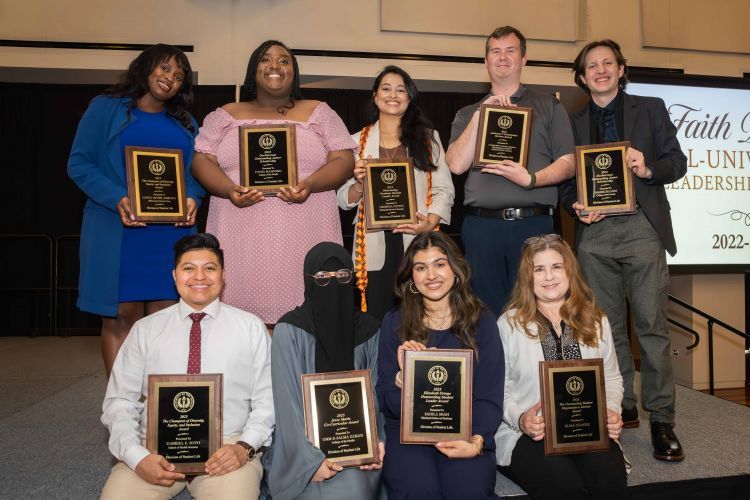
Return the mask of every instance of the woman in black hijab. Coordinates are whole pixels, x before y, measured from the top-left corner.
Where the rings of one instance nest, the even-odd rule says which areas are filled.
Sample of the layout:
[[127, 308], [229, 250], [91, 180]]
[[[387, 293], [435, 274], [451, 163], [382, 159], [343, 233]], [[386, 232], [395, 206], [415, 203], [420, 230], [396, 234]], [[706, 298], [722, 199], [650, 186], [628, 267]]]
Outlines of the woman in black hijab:
[[[349, 253], [338, 244], [323, 241], [309, 251], [304, 260], [305, 302], [281, 318], [274, 329], [272, 351], [272, 373], [276, 426], [272, 446], [262, 459], [265, 470], [263, 495], [271, 495], [274, 500], [318, 498], [335, 499], [385, 499], [385, 493], [380, 481], [380, 465], [344, 468], [326, 459], [322, 451], [311, 444], [306, 437], [302, 396], [301, 374], [367, 369], [371, 370], [373, 388], [377, 382], [378, 324], [374, 318], [355, 310], [352, 261]], [[380, 449], [382, 462], [383, 447], [381, 442]]]

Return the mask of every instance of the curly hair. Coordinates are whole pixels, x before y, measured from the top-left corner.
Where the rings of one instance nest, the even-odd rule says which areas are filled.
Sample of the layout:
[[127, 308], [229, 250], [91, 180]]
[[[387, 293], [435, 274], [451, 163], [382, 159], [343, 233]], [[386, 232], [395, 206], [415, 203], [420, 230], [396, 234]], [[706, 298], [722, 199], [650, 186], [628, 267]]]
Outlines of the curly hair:
[[597, 346], [601, 333], [601, 325], [603, 313], [596, 304], [594, 294], [582, 275], [579, 265], [568, 243], [555, 234], [538, 236], [529, 239], [524, 245], [515, 285], [505, 311], [514, 311], [508, 319], [512, 326], [522, 330], [530, 338], [538, 337], [530, 326], [535, 324], [536, 332], [545, 332], [546, 328], [538, 313], [534, 288], [534, 256], [545, 250], [552, 250], [560, 254], [563, 260], [563, 268], [569, 280], [569, 289], [564, 302], [560, 309], [560, 317], [569, 327], [576, 340], [592, 347]]
[[409, 104], [401, 119], [400, 130], [400, 140], [414, 160], [414, 167], [423, 171], [433, 171], [438, 168], [432, 163], [431, 150], [437, 147], [432, 133], [433, 125], [422, 113], [418, 97], [418, 91], [415, 83], [408, 73], [398, 66], [390, 65], [384, 68], [376, 78], [373, 85], [373, 95], [368, 104], [368, 117], [371, 123], [375, 123], [379, 118], [379, 111], [374, 99], [384, 77], [389, 74], [399, 75], [403, 80], [409, 99]]
[[148, 78], [158, 65], [169, 60], [174, 57], [177, 65], [184, 73], [184, 78], [181, 86], [177, 93], [165, 103], [167, 114], [175, 119], [190, 131], [195, 132], [190, 115], [187, 109], [193, 102], [193, 73], [188, 59], [182, 50], [177, 47], [165, 44], [156, 44], [144, 50], [131, 62], [127, 70], [123, 73], [119, 82], [105, 91], [104, 95], [119, 97], [128, 97], [132, 100], [130, 110], [134, 109], [137, 105], [137, 101], [148, 92]]
[[284, 106], [288, 109], [294, 108], [294, 99], [298, 100], [302, 99], [302, 95], [300, 87], [300, 80], [298, 63], [295, 54], [285, 44], [277, 40], [266, 40], [257, 47], [252, 53], [248, 63], [245, 79], [242, 88], [242, 100], [247, 101], [251, 101], [257, 99], [257, 89], [256, 74], [258, 66], [263, 55], [273, 46], [279, 46], [288, 52], [292, 61], [293, 77], [290, 95], [291, 106]]
[[424, 322], [426, 310], [422, 295], [409, 290], [414, 284], [412, 277], [415, 255], [420, 251], [433, 247], [439, 249], [447, 258], [450, 266], [456, 277], [456, 281], [449, 293], [450, 306], [453, 317], [452, 330], [464, 347], [472, 349], [478, 358], [478, 347], [475, 336], [481, 313], [486, 307], [473, 293], [470, 284], [471, 270], [455, 242], [448, 236], [440, 232], [428, 232], [417, 235], [407, 249], [398, 270], [395, 280], [396, 294], [401, 300], [400, 310], [402, 318], [399, 328], [400, 341], [415, 340], [425, 344], [429, 335], [429, 331]]

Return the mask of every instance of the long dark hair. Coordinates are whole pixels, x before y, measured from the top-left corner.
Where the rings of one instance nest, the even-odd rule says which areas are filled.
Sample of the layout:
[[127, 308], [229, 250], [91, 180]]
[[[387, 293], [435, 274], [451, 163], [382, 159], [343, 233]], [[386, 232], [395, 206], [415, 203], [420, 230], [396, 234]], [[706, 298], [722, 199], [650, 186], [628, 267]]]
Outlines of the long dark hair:
[[256, 74], [258, 66], [262, 57], [270, 47], [275, 46], [281, 47], [289, 53], [291, 58], [294, 75], [290, 92], [290, 97], [291, 105], [289, 108], [293, 107], [295, 99], [300, 100], [302, 97], [300, 86], [300, 79], [298, 63], [296, 57], [290, 48], [283, 43], [277, 40], [266, 40], [257, 47], [252, 53], [248, 63], [245, 79], [242, 88], [242, 95], [241, 97], [243, 101], [251, 101], [257, 99], [257, 91]]
[[[401, 119], [400, 132], [400, 141], [407, 149], [409, 154], [414, 160], [414, 167], [424, 171], [433, 171], [437, 168], [433, 163], [430, 153], [437, 146], [432, 135], [433, 124], [422, 113], [418, 98], [418, 90], [413, 80], [408, 73], [401, 68], [393, 65], [385, 67], [377, 77], [373, 85], [373, 96], [368, 105], [368, 117], [371, 123], [375, 123], [379, 118], [379, 111], [375, 103], [374, 97], [385, 75], [390, 74], [396, 74], [402, 77], [410, 101], [406, 111]], [[428, 140], [430, 145], [428, 148]]]
[[105, 91], [103, 94], [118, 97], [128, 97], [132, 99], [131, 110], [136, 107], [137, 101], [148, 92], [148, 79], [150, 75], [159, 64], [174, 57], [177, 64], [184, 73], [184, 79], [180, 88], [177, 93], [165, 103], [167, 114], [175, 119], [190, 131], [195, 132], [190, 115], [187, 109], [192, 103], [193, 95], [192, 70], [188, 59], [182, 50], [177, 47], [165, 44], [156, 44], [144, 50], [131, 62], [127, 70], [122, 74], [120, 82]]
[[417, 252], [434, 246], [447, 256], [448, 262], [456, 277], [455, 282], [449, 293], [450, 306], [453, 318], [451, 329], [464, 347], [473, 349], [478, 356], [478, 347], [475, 337], [475, 333], [484, 305], [472, 292], [470, 284], [471, 270], [455, 242], [448, 236], [441, 232], [428, 232], [417, 235], [407, 249], [401, 263], [396, 276], [396, 294], [401, 300], [401, 323], [399, 327], [399, 337], [401, 341], [415, 340], [426, 344], [429, 332], [424, 322], [426, 312], [422, 295], [411, 291], [414, 286], [412, 278], [414, 259]]

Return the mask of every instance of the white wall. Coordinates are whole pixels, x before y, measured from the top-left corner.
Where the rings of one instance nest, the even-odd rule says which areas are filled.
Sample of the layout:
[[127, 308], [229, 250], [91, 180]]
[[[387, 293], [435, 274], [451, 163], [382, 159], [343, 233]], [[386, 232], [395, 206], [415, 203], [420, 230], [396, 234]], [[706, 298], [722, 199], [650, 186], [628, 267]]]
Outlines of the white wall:
[[[164, 0], [131, 0], [127, 2], [104, 2], [100, 0], [0, 0], [0, 39], [96, 42], [150, 43], [161, 42], [196, 46], [189, 56], [203, 84], [241, 83], [250, 52], [260, 42], [269, 38], [280, 39], [294, 48], [429, 54], [478, 57], [483, 55], [483, 36], [382, 31], [380, 3], [374, 0]], [[750, 71], [750, 57], [743, 54], [643, 48], [641, 1], [590, 0], [577, 2], [582, 10], [579, 31], [587, 39], [576, 42], [529, 40], [529, 59], [570, 62], [587, 40], [609, 37], [619, 41], [631, 65], [676, 68], [684, 68], [687, 73], [736, 76]], [[38, 49], [0, 47], [0, 66], [19, 67], [108, 69], [123, 69], [136, 54], [132, 52], [88, 50]], [[385, 61], [305, 57], [301, 59], [302, 73], [318, 75], [373, 76]], [[400, 62], [419, 79], [486, 81], [486, 75], [481, 65], [446, 63]], [[558, 9], [569, 8], [571, 1], [547, 0], [548, 8], [529, 26], [516, 26], [524, 32], [545, 34], [545, 24], [550, 34], [559, 32]], [[533, 83], [570, 84], [570, 73], [566, 70], [528, 68], [524, 79]], [[500, 25], [509, 22], [501, 7], [508, 2], [496, 2], [499, 10], [485, 14]], [[739, 17], [750, 15], [750, 4], [732, 3]], [[480, 0], [462, 0], [467, 7], [481, 4]], [[710, 37], [711, 33], [696, 33], [695, 37]], [[737, 37], [737, 46], [740, 51], [743, 37]], [[432, 11], [430, 15], [440, 17], [441, 11]], [[675, 19], [668, 17], [665, 22], [674, 23]], [[386, 11], [383, 16], [398, 15]]]

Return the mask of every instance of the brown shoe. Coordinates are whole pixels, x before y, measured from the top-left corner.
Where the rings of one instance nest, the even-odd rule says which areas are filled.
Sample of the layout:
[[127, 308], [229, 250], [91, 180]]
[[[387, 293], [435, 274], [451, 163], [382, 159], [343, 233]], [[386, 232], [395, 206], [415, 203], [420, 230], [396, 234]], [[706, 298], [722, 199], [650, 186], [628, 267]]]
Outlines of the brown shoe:
[[639, 417], [637, 407], [633, 407], [632, 409], [624, 408], [623, 406], [621, 415], [623, 423], [623, 427], [628, 428], [635, 428], [639, 427]]

